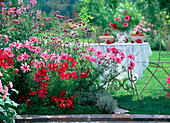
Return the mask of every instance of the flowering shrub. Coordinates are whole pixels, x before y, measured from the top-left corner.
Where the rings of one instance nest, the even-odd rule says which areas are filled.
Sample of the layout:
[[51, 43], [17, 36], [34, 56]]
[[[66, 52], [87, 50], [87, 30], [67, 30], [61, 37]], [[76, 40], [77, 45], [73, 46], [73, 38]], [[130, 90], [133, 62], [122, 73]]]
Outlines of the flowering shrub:
[[[53, 17], [41, 17], [41, 13], [39, 10], [35, 11], [34, 7], [37, 1], [31, 0], [29, 4], [25, 7], [23, 3], [20, 1], [17, 8], [14, 7], [4, 8], [3, 9], [1, 20], [2, 19], [0, 34], [1, 46], [3, 48], [6, 55], [0, 57], [1, 61], [7, 60], [8, 63], [4, 62], [0, 62], [0, 63], [5, 69], [14, 66], [12, 70], [13, 74], [9, 76], [13, 79], [14, 86], [19, 92], [19, 96], [13, 96], [14, 99], [20, 103], [26, 103], [27, 107], [33, 106], [32, 107], [36, 104], [43, 104], [40, 106], [48, 106], [52, 104], [51, 99], [59, 107], [71, 109], [74, 108], [73, 103], [74, 97], [70, 96], [66, 97], [64, 96], [66, 91], [71, 96], [73, 92], [84, 90], [86, 93], [89, 89], [93, 88], [94, 91], [101, 88], [115, 78], [120, 74], [125, 71], [132, 71], [135, 65], [133, 61], [134, 61], [134, 56], [130, 54], [128, 56], [129, 60], [129, 64], [128, 68], [124, 67], [122, 71], [117, 71], [117, 65], [122, 63], [122, 62], [126, 56], [124, 54], [114, 47], [108, 48], [108, 52], [104, 54], [102, 51], [98, 50], [84, 43], [84, 38], [88, 38], [92, 35], [91, 31], [88, 26], [84, 22], [80, 21], [76, 23], [71, 19], [63, 21], [63, 19], [66, 17], [61, 15], [59, 11], [55, 12]], [[100, 78], [103, 74], [105, 70], [110, 70], [110, 74], [104, 76], [104, 80], [101, 81]], [[61, 25], [61, 21], [66, 24], [71, 23], [71, 25], [65, 28]], [[83, 39], [83, 43], [80, 43], [80, 39]], [[53, 95], [61, 95], [58, 97]], [[129, 18], [125, 18], [126, 21]], [[5, 77], [6, 80], [9, 77]]]
[[[66, 91], [61, 91], [61, 93], [59, 97], [55, 96], [52, 97], [52, 103], [53, 101], [56, 105], [57, 103], [57, 107], [65, 108], [72, 109], [74, 108], [73, 100], [75, 99], [73, 96], [69, 97], [65, 97]], [[79, 95], [74, 96], [76, 97]]]
[[109, 24], [109, 26], [113, 28], [114, 30], [118, 30], [123, 31], [127, 30], [131, 20], [131, 16], [129, 15], [127, 15], [127, 10], [124, 10], [124, 14], [125, 13], [123, 18], [115, 18], [115, 21], [114, 22]]
[[153, 34], [156, 35], [157, 34], [156, 30], [153, 30], [154, 26], [154, 24], [151, 24], [146, 21], [139, 20], [141, 21], [139, 21], [140, 23], [139, 24], [134, 26], [135, 27], [134, 30], [135, 32], [139, 30], [140, 31], [145, 33], [142, 34], [149, 34], [149, 32], [155, 33]]
[[13, 72], [10, 72], [13, 67], [14, 64], [13, 59], [13, 55], [11, 51], [9, 50], [8, 52], [8, 49], [4, 49], [4, 52], [1, 48], [0, 50], [0, 122], [14, 122], [14, 116], [17, 116], [17, 114], [14, 108], [18, 106], [18, 104], [14, 102], [14, 101], [10, 99], [10, 93], [13, 92], [19, 93], [14, 89], [13, 88], [13, 84], [10, 80], [8, 84], [7, 82], [7, 79], [3, 77], [5, 77], [6, 74], [7, 76], [7, 72], [8, 70], [10, 74], [11, 73]]

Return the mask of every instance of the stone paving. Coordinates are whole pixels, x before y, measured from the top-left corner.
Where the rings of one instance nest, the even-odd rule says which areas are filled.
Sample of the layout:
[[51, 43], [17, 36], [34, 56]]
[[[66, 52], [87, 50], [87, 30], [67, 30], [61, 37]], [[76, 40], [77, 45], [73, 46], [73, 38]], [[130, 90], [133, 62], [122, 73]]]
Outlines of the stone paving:
[[123, 123], [131, 123], [148, 122], [146, 123], [151, 122], [151, 123], [158, 122], [169, 122], [170, 120], [170, 115], [154, 115], [136, 114], [101, 114], [83, 114], [79, 115], [21, 115], [21, 117], [14, 118], [16, 119], [16, 123], [47, 123], [65, 122], [71, 122], [75, 123], [84, 122], [93, 122], [108, 123], [112, 122]]

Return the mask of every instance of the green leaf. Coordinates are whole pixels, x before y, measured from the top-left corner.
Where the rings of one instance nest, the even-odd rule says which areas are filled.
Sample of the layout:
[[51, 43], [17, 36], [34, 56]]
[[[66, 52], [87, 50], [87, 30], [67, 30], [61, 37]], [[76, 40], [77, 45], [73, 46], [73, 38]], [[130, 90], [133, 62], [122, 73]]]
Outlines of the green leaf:
[[15, 92], [16, 92], [17, 96], [18, 94], [20, 92], [15, 89], [10, 89]]
[[0, 99], [0, 105], [4, 106], [4, 102], [3, 99]]
[[4, 112], [5, 111], [0, 105], [0, 112]]

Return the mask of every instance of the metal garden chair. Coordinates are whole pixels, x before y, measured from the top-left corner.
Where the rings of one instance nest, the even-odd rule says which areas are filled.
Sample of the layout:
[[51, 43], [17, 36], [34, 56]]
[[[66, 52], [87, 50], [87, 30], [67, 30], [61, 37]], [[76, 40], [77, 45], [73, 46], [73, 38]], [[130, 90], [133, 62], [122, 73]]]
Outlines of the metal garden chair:
[[[149, 67], [148, 65], [147, 69], [151, 74], [150, 78], [148, 80], [139, 94], [139, 96], [141, 95], [144, 90], [155, 90], [153, 89], [145, 89], [146, 87], [153, 77], [158, 81], [156, 82], [159, 82], [161, 86], [161, 88], [162, 89], [158, 90], [155, 91], [159, 91], [159, 95], [158, 93], [157, 98], [158, 99], [161, 93], [165, 88], [166, 91], [165, 85], [166, 87], [167, 83], [166, 81], [162, 82], [159, 79], [156, 75], [155, 73], [160, 69], [162, 69], [169, 77], [170, 71], [170, 60], [168, 61], [162, 61], [161, 58], [163, 56], [167, 56], [165, 57], [170, 59], [170, 48], [168, 47], [170, 44], [170, 26], [169, 24], [167, 25], [163, 25], [160, 27], [159, 34], [160, 38], [159, 51], [158, 61], [150, 61], [149, 63]], [[162, 44], [165, 43], [165, 41], [167, 46], [166, 51], [164, 51], [162, 49]], [[157, 68], [153, 71], [155, 72], [153, 72], [149, 69], [153, 67], [155, 67]]]

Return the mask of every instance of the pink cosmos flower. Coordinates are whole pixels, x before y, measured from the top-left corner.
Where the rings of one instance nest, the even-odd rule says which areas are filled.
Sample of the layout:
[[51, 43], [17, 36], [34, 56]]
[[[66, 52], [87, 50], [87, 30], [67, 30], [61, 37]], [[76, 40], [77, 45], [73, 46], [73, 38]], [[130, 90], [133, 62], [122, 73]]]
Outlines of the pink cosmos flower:
[[127, 54], [127, 58], [133, 59], [134, 62], [135, 60], [135, 56], [133, 54], [129, 54], [128, 56]]
[[111, 52], [117, 54], [119, 50], [120, 49], [118, 49], [115, 47], [111, 47]]
[[130, 21], [130, 16], [126, 15], [125, 14], [124, 20], [126, 21]]
[[152, 27], [154, 27], [154, 24], [151, 24]]
[[92, 52], [96, 50], [95, 49], [94, 47], [91, 47], [87, 48], [87, 52], [88, 51]]
[[147, 31], [151, 31], [151, 28], [147, 28]]
[[106, 53], [105, 55], [105, 59], [110, 59], [111, 57], [110, 53]]
[[91, 56], [86, 54], [85, 53], [84, 57], [86, 60], [90, 60]]
[[114, 60], [118, 63], [121, 63], [121, 59], [122, 58], [118, 57]]
[[57, 57], [55, 53], [52, 53], [49, 55], [50, 59], [50, 63], [52, 60], [55, 60], [53, 59]]
[[48, 53], [44, 52], [43, 53], [42, 52], [40, 56], [46, 60], [50, 59], [49, 58], [49, 57]]
[[6, 35], [4, 35], [5, 42], [8, 42], [9, 41], [9, 37]]
[[109, 26], [112, 27], [112, 23], [109, 23]]
[[5, 48], [4, 51], [8, 56], [12, 54], [11, 48]]
[[155, 30], [154, 29], [154, 34], [157, 35], [157, 31]]
[[3, 75], [0, 70], [0, 74], [1, 78]]
[[21, 59], [22, 61], [25, 60], [23, 61], [27, 60], [28, 56], [29, 57], [31, 56], [27, 54], [26, 53], [25, 51], [23, 55], [23, 53], [21, 54], [23, 59]]
[[148, 22], [146, 21], [144, 21], [144, 24], [148, 24]]
[[47, 49], [47, 52], [50, 52], [50, 49]]
[[148, 30], [144, 28], [142, 30], [145, 32], [149, 31]]
[[123, 26], [126, 27], [128, 26], [128, 23], [126, 22], [124, 22]]
[[3, 100], [5, 100], [7, 96], [8, 92], [8, 88], [9, 87], [5, 86], [5, 93], [3, 97]]
[[23, 62], [23, 59], [22, 55], [20, 55], [17, 57], [17, 61], [20, 62], [22, 60]]
[[129, 65], [128, 70], [132, 71], [133, 69], [134, 68], [130, 66]]
[[141, 20], [138, 22], [143, 23], [143, 21]]
[[0, 6], [4, 6], [3, 7], [6, 5], [2, 2], [0, 2]]
[[10, 1], [8, 5], [11, 6], [12, 6], [12, 5]]
[[24, 41], [24, 46], [28, 48], [29, 46], [30, 44], [31, 46], [31, 43], [27, 41]]
[[0, 78], [0, 92], [2, 92], [3, 88], [2, 87], [2, 83]]
[[168, 78], [167, 76], [167, 83], [170, 84], [170, 74]]
[[135, 33], [138, 29], [139, 28], [134, 28]]
[[120, 18], [115, 18], [116, 21], [120, 20], [118, 19]]
[[17, 47], [15, 48], [19, 49], [21, 48], [21, 44], [22, 44], [21, 42], [20, 44], [18, 39], [17, 42], [18, 43], [14, 42], [14, 47]]
[[39, 54], [41, 49], [40, 46], [36, 46], [38, 47], [35, 47], [35, 51], [38, 55]]
[[95, 54], [97, 56], [102, 55], [102, 51], [101, 50], [97, 50]]
[[143, 23], [140, 23], [139, 26], [143, 26]]
[[103, 58], [103, 56], [102, 55], [98, 55], [97, 57], [102, 60]]
[[27, 70], [27, 72], [30, 71], [29, 67], [31, 66], [27, 65], [26, 61], [24, 65], [23, 62], [21, 68], [23, 71], [24, 74]]
[[41, 26], [44, 27], [45, 27], [44, 23], [42, 22]]
[[13, 88], [13, 84], [10, 80], [9, 83], [10, 88]]
[[67, 58], [67, 53], [61, 52], [61, 59], [66, 60]]
[[134, 64], [132, 60], [130, 60], [130, 62], [129, 66], [134, 67], [135, 67], [135, 62]]
[[135, 66], [135, 62], [134, 64], [132, 60], [130, 60], [130, 64], [129, 65], [128, 70], [132, 71], [134, 68]]
[[34, 36], [35, 37], [31, 37], [28, 39], [32, 42], [37, 42], [38, 40], [38, 38]]

